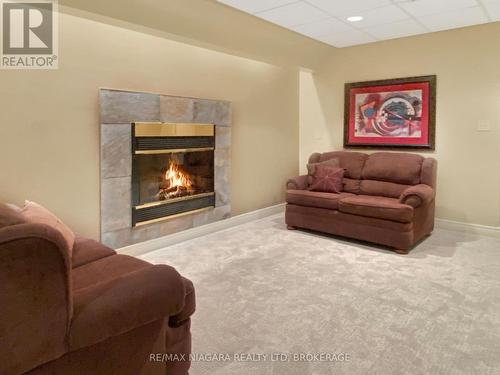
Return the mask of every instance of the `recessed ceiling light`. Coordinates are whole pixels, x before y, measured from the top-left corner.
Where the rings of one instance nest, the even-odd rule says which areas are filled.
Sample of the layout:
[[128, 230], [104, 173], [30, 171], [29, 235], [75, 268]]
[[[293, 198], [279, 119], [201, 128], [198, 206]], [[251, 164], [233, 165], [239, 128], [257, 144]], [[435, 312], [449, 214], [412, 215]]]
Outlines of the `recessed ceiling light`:
[[363, 18], [362, 16], [361, 16], [352, 16], [347, 18], [347, 20], [350, 22], [358, 22], [364, 19]]

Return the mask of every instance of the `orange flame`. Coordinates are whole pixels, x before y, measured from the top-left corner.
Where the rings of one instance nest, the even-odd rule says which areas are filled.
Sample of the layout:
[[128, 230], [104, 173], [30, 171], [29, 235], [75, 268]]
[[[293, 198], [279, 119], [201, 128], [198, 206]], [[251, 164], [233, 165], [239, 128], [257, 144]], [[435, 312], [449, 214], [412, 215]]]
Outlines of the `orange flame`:
[[174, 188], [183, 187], [188, 189], [193, 185], [188, 175], [183, 172], [181, 168], [174, 162], [169, 162], [169, 169], [165, 173], [165, 179], [169, 182], [170, 188]]

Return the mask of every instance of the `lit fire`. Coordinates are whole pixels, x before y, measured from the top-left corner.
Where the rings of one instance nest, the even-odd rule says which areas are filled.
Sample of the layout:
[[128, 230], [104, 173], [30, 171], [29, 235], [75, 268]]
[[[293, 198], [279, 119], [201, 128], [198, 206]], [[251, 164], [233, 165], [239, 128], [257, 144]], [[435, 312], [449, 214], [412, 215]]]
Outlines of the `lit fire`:
[[179, 168], [177, 164], [170, 162], [169, 168], [165, 174], [165, 179], [168, 181], [171, 188], [176, 187], [181, 187], [190, 188], [192, 185], [192, 183], [187, 174], [186, 174]]
[[174, 162], [170, 161], [168, 170], [165, 173], [164, 177], [164, 181], [162, 185], [158, 194], [160, 200], [164, 200], [178, 197], [190, 194], [193, 188], [193, 184], [191, 180], [187, 174]]

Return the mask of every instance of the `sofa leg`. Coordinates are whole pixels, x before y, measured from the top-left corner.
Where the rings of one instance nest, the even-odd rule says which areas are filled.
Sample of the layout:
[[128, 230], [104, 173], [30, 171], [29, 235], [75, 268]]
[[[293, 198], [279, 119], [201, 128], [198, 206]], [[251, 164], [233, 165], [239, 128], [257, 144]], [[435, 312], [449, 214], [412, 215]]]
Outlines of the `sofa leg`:
[[394, 248], [394, 250], [397, 254], [406, 255], [409, 253], [409, 250], [407, 249]]
[[289, 225], [287, 225], [287, 229], [290, 230], [296, 230], [297, 228], [297, 227]]

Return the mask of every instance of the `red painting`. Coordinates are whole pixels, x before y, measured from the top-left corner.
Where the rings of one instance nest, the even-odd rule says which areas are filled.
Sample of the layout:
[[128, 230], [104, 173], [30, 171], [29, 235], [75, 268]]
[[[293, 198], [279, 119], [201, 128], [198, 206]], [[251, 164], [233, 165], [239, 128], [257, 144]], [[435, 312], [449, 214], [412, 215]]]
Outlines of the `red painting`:
[[348, 147], [373, 147], [434, 148], [435, 112], [435, 76], [427, 76], [393, 80], [352, 83], [347, 84], [345, 93], [346, 107], [344, 145]]

